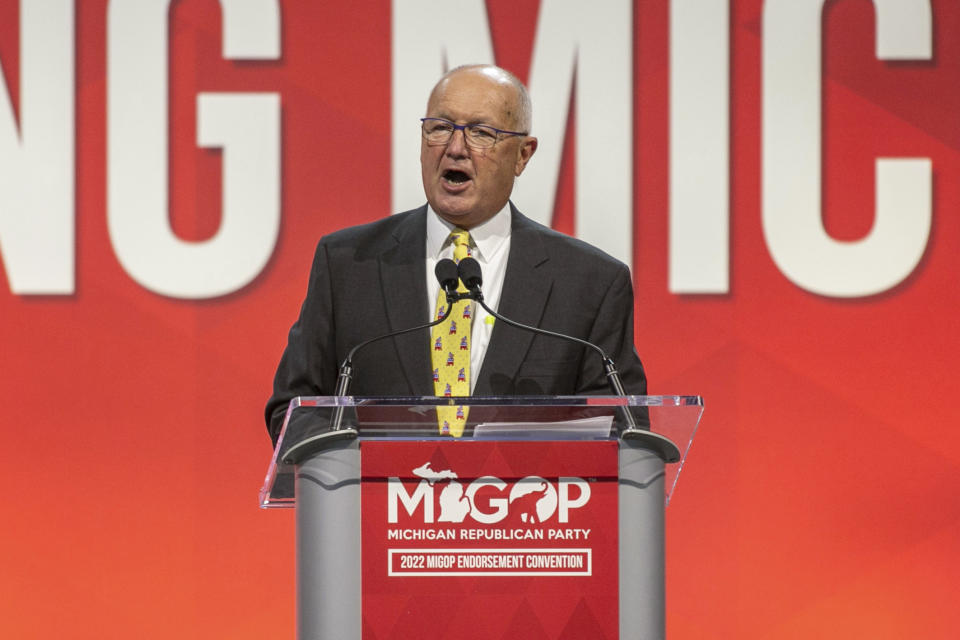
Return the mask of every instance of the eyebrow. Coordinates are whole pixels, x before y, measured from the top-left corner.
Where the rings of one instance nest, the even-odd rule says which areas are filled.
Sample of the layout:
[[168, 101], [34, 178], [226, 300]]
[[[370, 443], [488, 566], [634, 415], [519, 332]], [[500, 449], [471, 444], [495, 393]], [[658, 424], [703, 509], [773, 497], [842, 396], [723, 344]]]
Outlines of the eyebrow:
[[[465, 125], [483, 125], [492, 127], [496, 128], [496, 126], [485, 121], [477, 119], [469, 119], [464, 122]], [[436, 116], [426, 116], [431, 117], [440, 118], [452, 122], [456, 124], [457, 123], [456, 119], [448, 115], [441, 114]]]

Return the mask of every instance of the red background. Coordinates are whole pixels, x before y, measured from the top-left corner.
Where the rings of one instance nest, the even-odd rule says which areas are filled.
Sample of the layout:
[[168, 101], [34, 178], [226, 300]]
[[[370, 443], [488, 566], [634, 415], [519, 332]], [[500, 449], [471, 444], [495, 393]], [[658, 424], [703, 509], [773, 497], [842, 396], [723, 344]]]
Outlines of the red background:
[[[731, 287], [726, 295], [673, 295], [667, 290], [668, 2], [636, 0], [634, 12], [635, 138], [634, 274], [637, 291], [637, 345], [649, 373], [651, 393], [703, 394], [708, 410], [668, 514], [668, 627], [671, 638], [954, 638], [960, 625], [955, 586], [960, 570], [960, 411], [956, 406], [960, 251], [960, 4], [934, 0], [933, 61], [881, 63], [874, 58], [872, 4], [866, 0], [840, 0], [826, 5], [824, 53], [824, 216], [827, 230], [840, 240], [861, 238], [872, 225], [874, 158], [878, 156], [928, 156], [934, 165], [933, 226], [926, 253], [913, 275], [880, 296], [838, 301], [798, 289], [777, 270], [765, 245], [760, 224], [760, 139], [761, 0], [731, 2]], [[77, 2], [76, 294], [68, 296], [13, 296], [0, 267], [0, 486], [5, 492], [0, 537], [0, 636], [11, 638], [240, 638], [293, 637], [293, 511], [258, 511], [255, 499], [271, 452], [260, 415], [288, 329], [301, 303], [314, 244], [324, 232], [388, 215], [390, 207], [390, 4], [281, 2], [284, 57], [278, 62], [232, 63], [221, 60], [219, 7], [213, 0], [181, 0], [171, 11], [171, 222], [184, 239], [208, 239], [219, 226], [220, 154], [195, 149], [194, 101], [197, 91], [277, 91], [282, 101], [282, 232], [272, 259], [257, 280], [230, 296], [199, 302], [163, 298], [140, 287], [119, 267], [106, 228], [106, 0]], [[487, 0], [497, 62], [527, 78], [538, 4]], [[15, 106], [19, 88], [18, 2], [1, 0], [0, 63]], [[565, 166], [555, 227], [572, 230], [572, 162]]]

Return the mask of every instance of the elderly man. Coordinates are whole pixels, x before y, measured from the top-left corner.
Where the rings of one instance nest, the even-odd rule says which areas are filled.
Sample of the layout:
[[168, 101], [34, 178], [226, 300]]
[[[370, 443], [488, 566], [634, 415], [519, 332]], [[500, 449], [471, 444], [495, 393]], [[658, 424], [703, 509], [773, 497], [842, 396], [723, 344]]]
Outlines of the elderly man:
[[[525, 87], [511, 74], [495, 66], [469, 65], [448, 72], [432, 90], [422, 123], [421, 166], [427, 205], [373, 223], [345, 229], [322, 238], [317, 248], [305, 300], [276, 374], [273, 394], [265, 410], [270, 435], [276, 441], [287, 404], [294, 395], [333, 395], [339, 364], [353, 346], [369, 338], [424, 323], [446, 309], [432, 270], [439, 259], [472, 256], [483, 266], [485, 302], [502, 315], [516, 321], [584, 339], [600, 346], [617, 364], [628, 394], [646, 394], [646, 378], [633, 344], [633, 295], [629, 269], [598, 249], [526, 219], [509, 200], [513, 185], [537, 150], [537, 139], [530, 136], [531, 106]], [[373, 343], [355, 356], [351, 394], [361, 396], [609, 394], [599, 356], [577, 344], [520, 330], [494, 320], [464, 300], [433, 333], [416, 332]]]

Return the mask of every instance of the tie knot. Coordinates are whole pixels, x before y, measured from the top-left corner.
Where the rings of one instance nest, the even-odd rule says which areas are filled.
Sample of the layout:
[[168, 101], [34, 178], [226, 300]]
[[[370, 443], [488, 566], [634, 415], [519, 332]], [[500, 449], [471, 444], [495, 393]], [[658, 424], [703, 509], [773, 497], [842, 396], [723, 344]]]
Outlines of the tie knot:
[[470, 241], [469, 231], [462, 229], [456, 228], [451, 232], [450, 237], [454, 245], [454, 260], [459, 263], [459, 261], [471, 254], [469, 243]]

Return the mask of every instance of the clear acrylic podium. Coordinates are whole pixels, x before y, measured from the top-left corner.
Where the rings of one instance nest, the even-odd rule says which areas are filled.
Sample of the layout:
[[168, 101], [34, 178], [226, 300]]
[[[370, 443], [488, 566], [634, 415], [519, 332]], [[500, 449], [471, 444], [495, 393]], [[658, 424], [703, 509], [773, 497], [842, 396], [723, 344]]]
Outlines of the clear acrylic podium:
[[[302, 640], [318, 638], [358, 639], [362, 638], [361, 531], [361, 463], [365, 442], [396, 443], [450, 441], [450, 436], [439, 434], [436, 407], [462, 402], [467, 412], [467, 427], [459, 441], [514, 441], [554, 443], [593, 441], [616, 442], [618, 453], [617, 483], [619, 638], [663, 638], [665, 631], [664, 507], [670, 502], [705, 405], [699, 396], [601, 396], [449, 398], [298, 397], [291, 401], [259, 498], [262, 508], [296, 507], [297, 607], [297, 637]], [[629, 410], [640, 429], [626, 429], [625, 413]]]

